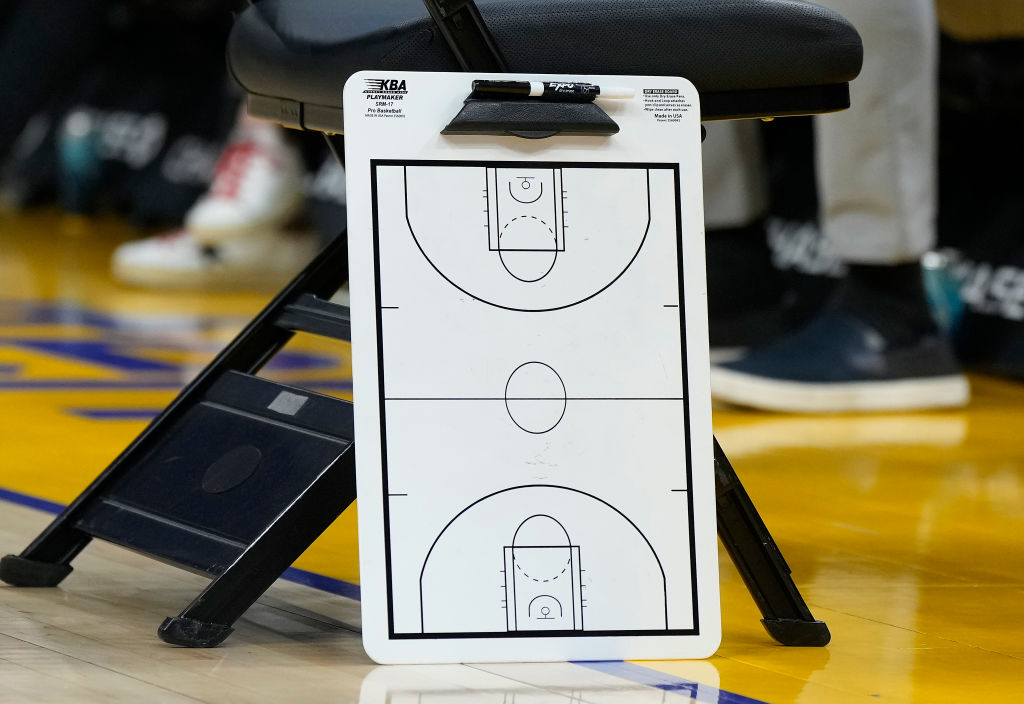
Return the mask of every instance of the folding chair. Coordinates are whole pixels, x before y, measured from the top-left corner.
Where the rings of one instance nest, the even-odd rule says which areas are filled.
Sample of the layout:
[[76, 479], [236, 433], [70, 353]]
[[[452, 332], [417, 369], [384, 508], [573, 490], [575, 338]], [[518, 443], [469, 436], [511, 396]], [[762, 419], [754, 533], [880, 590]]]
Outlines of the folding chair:
[[[96, 536], [214, 578], [210, 584], [179, 616], [165, 620], [158, 632], [170, 644], [205, 647], [217, 645], [232, 632], [232, 624], [355, 498], [351, 403], [255, 377], [256, 372], [299, 330], [347, 341], [349, 335], [348, 310], [327, 300], [348, 280], [345, 234], [330, 243], [60, 516], [18, 556], [7, 556], [0, 564], [0, 579], [19, 586], [56, 586], [71, 570], [70, 561]], [[456, 58], [458, 35], [469, 30], [476, 8], [462, 0], [436, 0], [437, 24], [417, 0], [261, 0], [239, 14], [228, 42], [229, 68], [247, 93], [248, 113], [294, 128], [324, 132], [336, 157], [344, 164], [342, 86], [351, 74], [362, 69], [455, 71], [503, 54], [508, 70], [527, 73], [680, 75], [692, 81], [701, 93], [702, 120], [761, 118], [842, 110], [849, 105], [848, 83], [859, 72], [863, 50], [856, 30], [834, 11], [798, 0], [480, 0], [480, 12], [501, 54], [465, 43], [468, 53]], [[825, 624], [814, 619], [790, 576], [788, 567], [716, 440], [715, 455], [719, 535], [762, 612], [768, 633], [785, 645], [825, 645], [831, 637]]]

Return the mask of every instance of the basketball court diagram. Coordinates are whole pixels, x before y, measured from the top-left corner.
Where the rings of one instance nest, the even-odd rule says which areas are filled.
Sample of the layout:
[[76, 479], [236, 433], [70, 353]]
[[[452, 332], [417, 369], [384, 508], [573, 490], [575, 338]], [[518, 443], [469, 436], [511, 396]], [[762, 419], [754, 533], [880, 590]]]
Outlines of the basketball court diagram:
[[[612, 285], [634, 262], [646, 240], [651, 216], [648, 169], [540, 168], [533, 166], [514, 168], [490, 167], [404, 166], [402, 172], [407, 225], [418, 248], [433, 268], [454, 287], [484, 302], [512, 310], [545, 312], [579, 304]], [[585, 194], [605, 193], [597, 203]]]
[[391, 638], [698, 634], [691, 495], [677, 164], [627, 164], [373, 161], [371, 165], [375, 241], [386, 576], [389, 595], [389, 632]]

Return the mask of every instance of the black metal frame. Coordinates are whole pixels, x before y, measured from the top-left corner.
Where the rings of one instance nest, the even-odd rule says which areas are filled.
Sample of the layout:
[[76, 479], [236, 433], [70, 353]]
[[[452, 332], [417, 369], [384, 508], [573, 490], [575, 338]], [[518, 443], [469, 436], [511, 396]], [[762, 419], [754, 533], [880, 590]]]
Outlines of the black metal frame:
[[232, 631], [232, 624], [355, 499], [355, 470], [351, 431], [351, 404], [342, 400], [321, 398], [339, 415], [337, 440], [348, 446], [301, 492], [287, 498], [287, 507], [252, 541], [231, 551], [228, 536], [194, 532], [186, 525], [169, 525], [166, 515], [157, 519], [164, 528], [156, 538], [139, 535], [137, 526], [148, 519], [141, 511], [113, 512], [110, 507], [120, 485], [157, 450], [190, 410], [196, 408], [230, 375], [249, 379], [249, 384], [288, 388], [252, 377], [300, 330], [341, 340], [349, 339], [348, 308], [327, 301], [347, 279], [347, 239], [344, 234], [336, 238], [260, 313], [92, 483], [18, 556], [9, 555], [0, 560], [0, 580], [19, 587], [55, 587], [72, 571], [71, 562], [95, 536], [212, 578], [212, 583], [176, 617], [165, 619], [158, 634], [166, 643], [194, 647], [210, 647], [221, 643]]

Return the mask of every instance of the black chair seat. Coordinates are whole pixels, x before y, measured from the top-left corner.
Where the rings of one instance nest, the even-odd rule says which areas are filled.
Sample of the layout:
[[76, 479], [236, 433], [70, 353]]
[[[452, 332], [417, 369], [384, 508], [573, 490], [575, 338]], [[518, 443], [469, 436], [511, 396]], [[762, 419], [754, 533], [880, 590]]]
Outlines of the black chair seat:
[[[848, 83], [861, 70], [862, 48], [858, 32], [836, 12], [801, 0], [478, 0], [480, 10], [513, 71], [530, 73], [678, 75], [690, 79], [701, 93], [702, 116], [705, 120], [824, 112], [848, 107]], [[341, 133], [341, 90], [349, 75], [363, 69], [457, 71], [459, 66], [419, 0], [261, 0], [244, 10], [235, 22], [228, 44], [229, 66], [249, 95], [249, 112], [297, 127]]]

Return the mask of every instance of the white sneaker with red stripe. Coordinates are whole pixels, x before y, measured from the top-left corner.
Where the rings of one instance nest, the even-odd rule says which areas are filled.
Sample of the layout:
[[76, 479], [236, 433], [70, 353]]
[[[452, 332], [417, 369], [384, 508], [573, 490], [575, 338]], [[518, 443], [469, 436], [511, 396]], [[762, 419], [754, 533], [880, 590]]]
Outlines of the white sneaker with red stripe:
[[255, 230], [278, 229], [294, 218], [302, 208], [304, 171], [299, 154], [284, 138], [280, 127], [269, 124], [248, 124], [238, 128], [218, 161], [210, 187], [186, 215], [185, 227], [201, 245], [216, 245], [246, 237]]
[[215, 289], [276, 290], [293, 278], [319, 251], [320, 242], [314, 233], [253, 231], [244, 239], [226, 242], [215, 247], [201, 245], [187, 229], [173, 232], [123, 244], [116, 248], [112, 257], [112, 274], [120, 283], [149, 288], [176, 289]]

